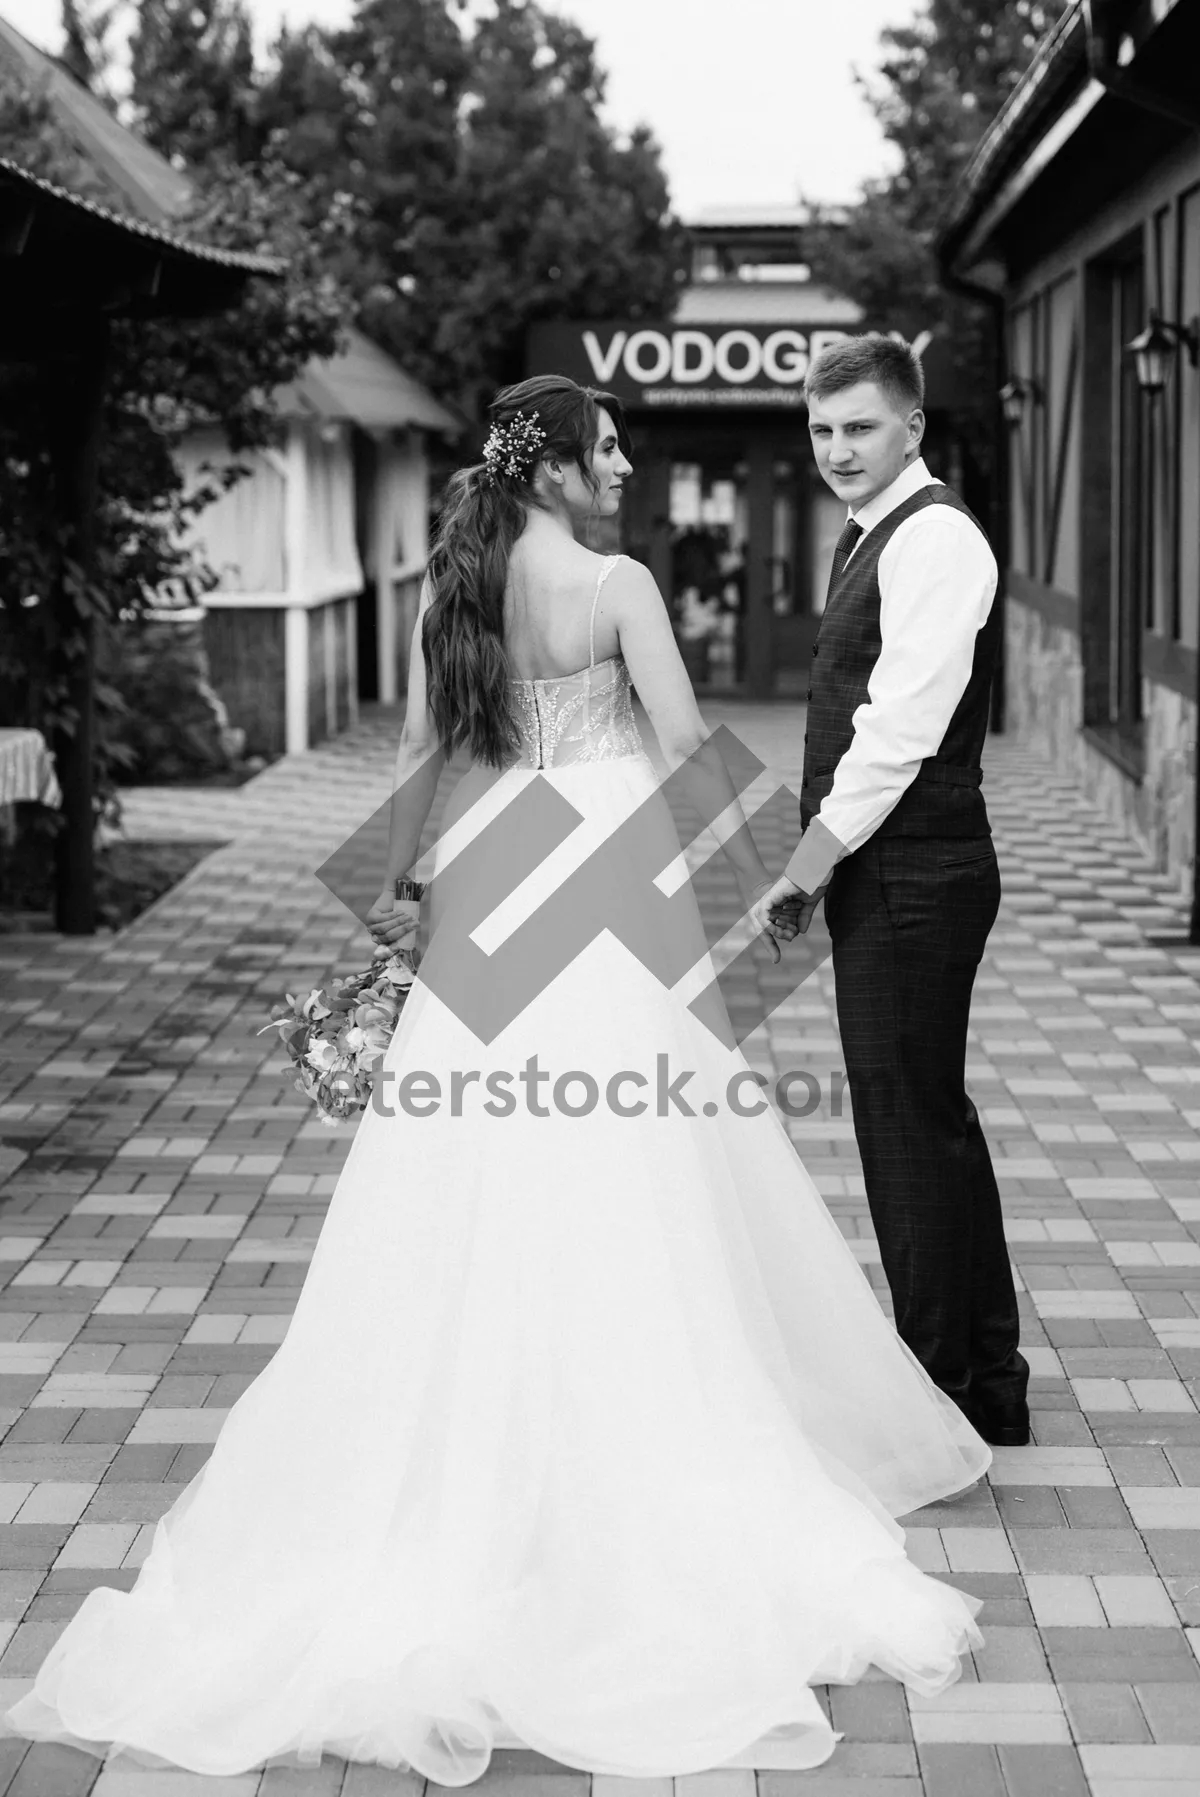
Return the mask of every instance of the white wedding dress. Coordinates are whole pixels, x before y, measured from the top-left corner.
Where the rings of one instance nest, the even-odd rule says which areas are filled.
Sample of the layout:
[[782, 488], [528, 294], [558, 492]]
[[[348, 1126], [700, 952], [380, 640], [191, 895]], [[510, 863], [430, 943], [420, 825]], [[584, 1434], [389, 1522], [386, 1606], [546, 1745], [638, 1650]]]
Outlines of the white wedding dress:
[[[230, 1412], [210, 1459], [161, 1521], [133, 1591], [93, 1590], [5, 1720], [11, 1731], [218, 1775], [276, 1760], [313, 1764], [324, 1751], [467, 1785], [485, 1770], [494, 1746], [526, 1746], [576, 1768], [626, 1775], [677, 1775], [724, 1765], [809, 1768], [827, 1759], [837, 1740], [810, 1686], [857, 1680], [871, 1664], [927, 1695], [956, 1680], [980, 1603], [914, 1568], [893, 1518], [969, 1486], [988, 1466], [991, 1452], [899, 1341], [771, 1108], [752, 1118], [700, 1106], [747, 1065], [611, 935], [601, 934], [486, 1046], [424, 982], [414, 988], [384, 1066], [433, 1073], [448, 1094], [451, 1070], [548, 1070], [542, 1115], [487, 1115], [482, 1079], [428, 1115], [362, 1116], [283, 1345]], [[452, 796], [441, 836], [501, 815], [532, 781], [545, 780], [580, 813], [578, 828], [489, 926], [488, 949], [657, 788], [634, 721], [622, 660], [560, 680], [515, 682], [525, 758], [498, 778], [472, 768]], [[549, 1103], [552, 1079], [569, 1070], [643, 1072], [646, 1111], [565, 1116]], [[695, 1074], [684, 1090], [696, 1116], [655, 1103], [655, 1062]], [[433, 893], [428, 967], [456, 901], [439, 902], [448, 849]]]

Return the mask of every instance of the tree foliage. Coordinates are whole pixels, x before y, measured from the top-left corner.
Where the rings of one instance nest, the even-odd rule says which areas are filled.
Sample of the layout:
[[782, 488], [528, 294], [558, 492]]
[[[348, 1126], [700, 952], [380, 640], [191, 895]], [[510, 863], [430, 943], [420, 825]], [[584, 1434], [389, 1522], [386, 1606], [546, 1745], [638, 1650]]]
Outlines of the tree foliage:
[[982, 418], [994, 395], [990, 379], [989, 320], [980, 307], [944, 288], [938, 267], [936, 241], [971, 155], [1030, 62], [1039, 40], [1066, 8], [1067, 0], [928, 0], [912, 24], [888, 28], [881, 35], [881, 62], [873, 77], [856, 77], [899, 160], [893, 175], [869, 184], [844, 218], [825, 213], [810, 253], [825, 279], [860, 302], [870, 322], [897, 328], [911, 337], [924, 328], [944, 327], [953, 343], [961, 390], [981, 396], [961, 420], [978, 456], [986, 461], [989, 437]]
[[110, 36], [123, 0], [61, 0], [61, 21], [64, 41], [61, 60], [70, 73], [83, 85], [107, 100], [112, 99], [107, 81], [112, 58]]
[[[359, 322], [433, 389], [476, 411], [486, 390], [523, 373], [524, 334], [530, 322], [553, 317], [658, 316], [671, 309], [684, 264], [683, 234], [673, 218], [657, 146], [644, 129], [623, 142], [602, 120], [604, 82], [592, 41], [571, 22], [532, 0], [495, 0], [495, 11], [469, 25], [459, 0], [360, 0], [345, 29], [283, 32], [235, 127], [209, 135], [209, 149], [251, 163], [275, 155], [305, 180], [312, 219], [343, 200], [353, 206], [355, 229], [342, 241], [336, 272], [354, 293]], [[193, 154], [195, 120], [235, 116], [223, 95], [246, 92], [244, 55], [230, 21], [240, 13], [240, 0], [206, 0], [213, 26], [198, 32], [186, 0], [142, 0], [143, 20], [155, 19], [157, 66], [177, 71], [165, 90], [148, 63], [134, 94], [154, 141], [168, 154]]]
[[255, 69], [251, 22], [243, 0], [140, 0], [130, 43], [132, 125], [147, 142], [180, 165], [201, 168], [215, 159], [246, 158], [252, 154]]
[[911, 223], [918, 230], [934, 230], [948, 207], [958, 181], [978, 143], [1027, 68], [1040, 40], [1066, 8], [1069, 0], [926, 0], [925, 10], [909, 26], [888, 28], [881, 34], [885, 53], [875, 84], [863, 83], [885, 135], [900, 153], [900, 168], [888, 186], [894, 197], [903, 200]]

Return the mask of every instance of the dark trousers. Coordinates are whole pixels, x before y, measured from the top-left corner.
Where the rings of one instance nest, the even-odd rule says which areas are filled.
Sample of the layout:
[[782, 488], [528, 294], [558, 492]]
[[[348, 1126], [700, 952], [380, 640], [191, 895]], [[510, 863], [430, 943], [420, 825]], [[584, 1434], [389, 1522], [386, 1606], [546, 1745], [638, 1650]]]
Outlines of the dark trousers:
[[995, 1177], [977, 1113], [965, 1090], [965, 1056], [972, 986], [1000, 900], [1000, 877], [991, 837], [944, 838], [877, 835], [838, 865], [826, 895], [826, 915], [833, 946], [837, 1011], [868, 1202], [893, 1300], [897, 1330], [938, 1386], [962, 1406], [976, 1398], [1001, 1407], [1024, 1399], [1029, 1369], [1018, 1349], [1018, 1312]]

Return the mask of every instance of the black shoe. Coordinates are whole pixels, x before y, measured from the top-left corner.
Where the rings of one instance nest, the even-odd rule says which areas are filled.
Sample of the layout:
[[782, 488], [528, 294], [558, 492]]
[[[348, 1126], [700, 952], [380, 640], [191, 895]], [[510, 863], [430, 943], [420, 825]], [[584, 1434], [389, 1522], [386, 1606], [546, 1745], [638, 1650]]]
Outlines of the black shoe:
[[1028, 1406], [1024, 1401], [1002, 1405], [990, 1405], [980, 1400], [967, 1405], [967, 1414], [973, 1426], [986, 1442], [993, 1446], [1018, 1447], [1029, 1445], [1031, 1438]]

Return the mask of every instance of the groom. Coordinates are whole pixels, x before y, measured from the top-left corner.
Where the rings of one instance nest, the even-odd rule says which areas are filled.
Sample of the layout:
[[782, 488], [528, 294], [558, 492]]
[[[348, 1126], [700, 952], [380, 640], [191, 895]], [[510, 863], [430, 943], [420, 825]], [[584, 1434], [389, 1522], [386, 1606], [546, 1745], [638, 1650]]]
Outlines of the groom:
[[868, 1200], [901, 1338], [989, 1443], [1016, 1446], [1029, 1441], [1028, 1366], [1018, 1348], [1018, 1312], [995, 1178], [977, 1113], [965, 1090], [965, 1054], [972, 983], [999, 906], [1000, 882], [979, 770], [1000, 633], [996, 564], [986, 538], [960, 498], [931, 475], [921, 457], [923, 374], [908, 346], [874, 333], [841, 341], [816, 358], [805, 381], [810, 433], [819, 471], [850, 512], [838, 543], [812, 663], [801, 796], [802, 838], [783, 875], [754, 908], [760, 924], [773, 917], [784, 936], [805, 929], [822, 894], [832, 943], [839, 1025]]

